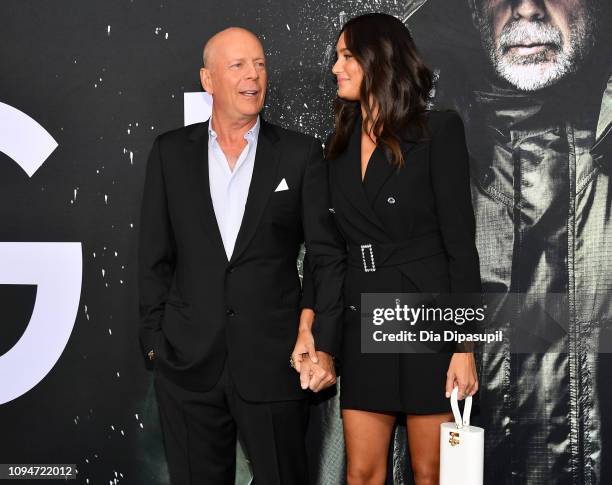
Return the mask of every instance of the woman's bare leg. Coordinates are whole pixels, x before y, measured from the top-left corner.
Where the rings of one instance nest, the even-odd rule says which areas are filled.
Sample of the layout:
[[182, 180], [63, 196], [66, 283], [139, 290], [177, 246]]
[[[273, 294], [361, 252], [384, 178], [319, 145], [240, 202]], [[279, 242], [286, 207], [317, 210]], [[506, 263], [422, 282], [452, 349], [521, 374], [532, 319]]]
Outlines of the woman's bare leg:
[[439, 481], [440, 434], [440, 424], [446, 422], [453, 421], [453, 417], [452, 413], [439, 413], [441, 414], [421, 415], [407, 415], [407, 427], [408, 443], [411, 463], [416, 485], [438, 485]]
[[385, 484], [388, 452], [391, 435], [396, 419], [395, 415], [360, 410], [344, 409], [342, 413], [345, 443], [347, 454], [347, 475], [348, 485], [380, 485]]

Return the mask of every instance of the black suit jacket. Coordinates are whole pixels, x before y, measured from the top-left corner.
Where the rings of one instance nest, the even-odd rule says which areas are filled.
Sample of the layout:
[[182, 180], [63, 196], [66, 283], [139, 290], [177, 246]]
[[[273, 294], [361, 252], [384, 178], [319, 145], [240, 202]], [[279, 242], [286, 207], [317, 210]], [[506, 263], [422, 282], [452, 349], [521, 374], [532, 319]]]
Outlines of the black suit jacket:
[[[325, 250], [320, 250], [312, 276], [306, 269], [303, 295], [296, 264], [299, 248], [306, 237], [316, 249], [328, 245], [332, 223], [326, 200], [326, 174], [320, 144], [313, 138], [274, 126], [262, 120], [251, 182], [244, 215], [231, 260], [227, 261], [212, 204], [208, 179], [208, 123], [195, 124], [162, 134], [155, 140], [148, 162], [142, 202], [139, 245], [139, 292], [141, 349], [147, 365], [188, 389], [207, 390], [215, 386], [226, 358], [239, 393], [247, 400], [262, 401], [303, 398], [298, 376], [288, 363], [295, 342], [301, 307], [314, 307], [317, 312], [317, 347], [331, 352], [336, 346], [336, 333], [342, 310], [340, 301], [327, 298], [320, 289], [324, 281], [341, 279], [341, 262], [325, 259]], [[284, 178], [290, 190], [274, 192]], [[157, 357], [149, 363], [146, 353], [153, 348]]]

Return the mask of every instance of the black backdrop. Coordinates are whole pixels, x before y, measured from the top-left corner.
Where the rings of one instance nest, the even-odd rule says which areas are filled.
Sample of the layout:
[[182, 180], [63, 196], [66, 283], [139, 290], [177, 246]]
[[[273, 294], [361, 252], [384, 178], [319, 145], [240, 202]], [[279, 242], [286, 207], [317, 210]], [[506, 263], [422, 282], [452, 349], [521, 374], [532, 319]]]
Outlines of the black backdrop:
[[[24, 394], [0, 405], [0, 463], [75, 463], [79, 471], [79, 483], [165, 483], [166, 473], [151, 381], [142, 363], [137, 344], [137, 297], [135, 291], [136, 241], [139, 207], [146, 157], [156, 134], [183, 125], [184, 93], [201, 91], [198, 75], [203, 43], [212, 34], [232, 24], [247, 27], [259, 35], [267, 52], [270, 86], [264, 115], [272, 122], [323, 138], [331, 129], [334, 86], [329, 70], [337, 31], [346, 18], [369, 11], [384, 11], [404, 19], [413, 30], [417, 42], [436, 66], [453, 59], [454, 48], [469, 55], [477, 50], [465, 2], [430, 2], [419, 10], [424, 1], [279, 1], [170, 1], [118, 0], [107, 2], [3, 0], [0, 6], [3, 27], [0, 31], [0, 101], [29, 115], [53, 136], [59, 145], [30, 178], [15, 161], [0, 149], [0, 241], [15, 243], [33, 241], [82, 243], [83, 270], [80, 300], [72, 334], [57, 363], [41, 382]], [[508, 483], [599, 483], [599, 472], [567, 474], [567, 468], [586, 468], [582, 446], [596, 443], [588, 465], [599, 469], [601, 436], [596, 412], [595, 424], [576, 421], [573, 433], [581, 443], [562, 452], [577, 459], [557, 476], [514, 473], [505, 456], [489, 456], [488, 467], [502, 466]], [[36, 286], [0, 281], [0, 357], [15, 345], [26, 330], [37, 293]], [[312, 458], [320, 463], [319, 483], [339, 483], [342, 472], [342, 450], [334, 398], [313, 408], [314, 426], [330, 426], [323, 439], [326, 445]], [[469, 118], [469, 107], [443, 89], [438, 105], [455, 107]], [[0, 380], [17, 379], [30, 362], [24, 359], [21, 366], [0, 372]], [[0, 145], [6, 145], [13, 125], [7, 117], [0, 118]], [[455, 90], [469, 89], [469, 78], [480, 76], [473, 65], [470, 76], [454, 78]], [[464, 74], [465, 64], [448, 62], [445, 67]], [[394, 471], [395, 483], [408, 483], [402, 471]], [[50, 332], [56, 323], [52, 311], [47, 315]], [[567, 385], [565, 376], [555, 375], [559, 385]], [[314, 429], [311, 436], [316, 444], [320, 430]], [[396, 451], [402, 449], [402, 439], [395, 442]], [[570, 411], [590, 413], [589, 408]]]

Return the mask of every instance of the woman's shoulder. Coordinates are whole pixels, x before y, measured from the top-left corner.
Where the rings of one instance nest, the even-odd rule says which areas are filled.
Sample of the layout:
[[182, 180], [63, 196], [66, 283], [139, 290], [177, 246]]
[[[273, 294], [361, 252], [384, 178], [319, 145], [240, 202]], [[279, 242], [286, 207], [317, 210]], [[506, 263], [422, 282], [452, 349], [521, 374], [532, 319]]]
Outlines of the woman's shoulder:
[[434, 135], [440, 132], [447, 126], [457, 124], [462, 124], [461, 118], [456, 111], [449, 109], [432, 109], [424, 111], [421, 120], [424, 125], [425, 131], [421, 131], [415, 124], [408, 126], [402, 137], [404, 141], [425, 145], [431, 142]]
[[428, 127], [433, 132], [437, 131], [440, 127], [452, 122], [462, 122], [461, 118], [457, 111], [450, 109], [446, 109], [442, 110], [430, 110], [426, 111]]
[[426, 112], [428, 129], [432, 135], [438, 132], [446, 126], [463, 126], [463, 122], [461, 117], [457, 111], [450, 109], [443, 110], [429, 110]]

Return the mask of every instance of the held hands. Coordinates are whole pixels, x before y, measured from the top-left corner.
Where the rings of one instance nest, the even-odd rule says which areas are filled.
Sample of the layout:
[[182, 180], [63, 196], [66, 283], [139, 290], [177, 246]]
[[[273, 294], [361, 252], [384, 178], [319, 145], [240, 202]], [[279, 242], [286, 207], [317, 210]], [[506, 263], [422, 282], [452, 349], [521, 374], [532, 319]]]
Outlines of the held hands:
[[470, 351], [465, 353], [454, 353], [451, 359], [447, 373], [446, 386], [446, 397], [449, 398], [454, 387], [458, 385], [458, 399], [461, 400], [469, 395], [473, 395], [477, 392], [479, 387], [474, 356]]
[[309, 389], [316, 393], [335, 384], [336, 380], [336, 375], [332, 356], [323, 351], [316, 351], [314, 339], [312, 332], [312, 324], [314, 320], [314, 312], [309, 309], [303, 309], [301, 315], [298, 335], [294, 349], [291, 356], [294, 368], [300, 375], [300, 381], [302, 389]]
[[316, 351], [317, 362], [314, 362], [309, 356], [309, 354], [303, 354], [303, 359], [300, 365], [300, 381], [302, 389], [309, 389], [314, 392], [318, 392], [336, 383], [336, 375], [332, 356], [322, 351]]

